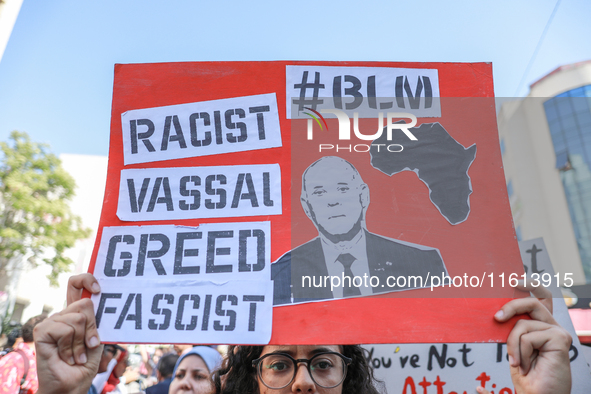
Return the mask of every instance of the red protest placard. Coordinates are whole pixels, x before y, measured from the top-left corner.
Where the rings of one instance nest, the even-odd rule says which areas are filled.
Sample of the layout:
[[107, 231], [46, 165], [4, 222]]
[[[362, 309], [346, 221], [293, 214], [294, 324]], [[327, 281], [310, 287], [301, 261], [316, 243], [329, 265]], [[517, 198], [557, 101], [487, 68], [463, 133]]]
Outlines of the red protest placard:
[[[103, 299], [97, 309], [110, 331], [124, 333], [117, 340], [138, 341], [137, 331], [149, 332], [142, 342], [162, 342], [162, 338], [150, 340], [149, 331], [180, 332], [193, 343], [219, 341], [263, 343], [269, 334], [271, 343], [280, 344], [502, 341], [510, 330], [495, 323], [492, 316], [506, 300], [515, 296], [508, 277], [523, 273], [506, 192], [497, 135], [491, 64], [335, 62], [279, 62], [214, 62], [117, 65], [115, 69], [107, 190], [90, 270], [105, 284], [142, 288], [142, 283], [170, 290], [157, 293], [136, 292]], [[188, 281], [174, 291], [174, 284], [190, 280], [221, 284], [237, 280], [250, 280], [244, 289], [261, 287], [261, 291], [187, 293]], [[334, 278], [350, 274], [375, 276], [377, 281], [350, 294], [353, 286], [334, 286]], [[271, 315], [269, 300], [273, 297], [272, 333], [250, 338]], [[432, 277], [460, 278], [444, 289]], [[247, 336], [214, 336], [208, 332], [242, 331]], [[413, 119], [417, 122], [405, 132], [394, 123]], [[422, 285], [402, 284], [397, 278], [420, 278]], [[333, 264], [347, 254], [351, 256], [350, 266]], [[274, 297], [269, 293], [270, 275], [275, 280]], [[349, 139], [342, 120], [349, 118]]]

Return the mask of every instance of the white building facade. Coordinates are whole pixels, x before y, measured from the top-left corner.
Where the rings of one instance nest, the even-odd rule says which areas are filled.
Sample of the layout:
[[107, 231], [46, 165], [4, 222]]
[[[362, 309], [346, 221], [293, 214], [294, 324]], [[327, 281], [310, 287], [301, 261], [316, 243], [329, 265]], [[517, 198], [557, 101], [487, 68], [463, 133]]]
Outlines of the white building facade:
[[531, 85], [529, 94], [526, 98], [503, 103], [498, 115], [499, 134], [507, 185], [516, 231], [520, 239], [544, 238], [552, 262], [557, 273], [573, 273], [575, 286], [591, 282], [591, 61], [560, 67]]

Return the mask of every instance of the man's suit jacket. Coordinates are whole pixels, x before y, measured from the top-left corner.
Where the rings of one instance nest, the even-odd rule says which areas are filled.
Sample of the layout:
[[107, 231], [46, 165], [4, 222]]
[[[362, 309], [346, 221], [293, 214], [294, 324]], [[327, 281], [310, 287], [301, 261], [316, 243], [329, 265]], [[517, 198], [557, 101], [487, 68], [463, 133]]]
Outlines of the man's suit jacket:
[[[380, 278], [380, 286], [372, 288], [374, 293], [378, 293], [417, 288], [420, 282], [416, 283], [407, 280], [406, 287], [388, 287], [386, 281], [389, 276], [419, 276], [423, 278], [423, 287], [427, 287], [430, 283], [426, 283], [428, 275], [435, 276], [447, 275], [447, 270], [437, 249], [398, 241], [382, 237], [364, 230], [366, 237], [366, 247], [369, 270], [368, 275]], [[302, 276], [319, 277], [328, 276], [328, 271], [324, 257], [320, 238], [318, 237], [285, 254], [276, 262], [271, 265], [272, 278], [274, 282], [274, 305], [280, 305], [295, 302], [313, 301], [333, 298], [329, 279], [327, 287], [302, 287]]]

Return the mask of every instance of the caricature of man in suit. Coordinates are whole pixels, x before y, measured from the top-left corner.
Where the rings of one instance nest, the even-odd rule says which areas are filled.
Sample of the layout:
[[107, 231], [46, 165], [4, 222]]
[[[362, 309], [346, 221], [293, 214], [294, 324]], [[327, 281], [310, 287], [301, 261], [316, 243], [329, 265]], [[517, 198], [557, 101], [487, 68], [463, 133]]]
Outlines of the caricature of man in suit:
[[[316, 161], [305, 170], [302, 179], [301, 203], [306, 214], [318, 230], [319, 236], [287, 253], [271, 266], [274, 283], [274, 305], [368, 295], [389, 291], [428, 287], [427, 276], [448, 274], [438, 249], [382, 237], [366, 230], [365, 216], [370, 200], [369, 189], [354, 166], [342, 158], [327, 156]], [[389, 276], [421, 277], [423, 279], [407, 280], [405, 286], [389, 287], [386, 281]], [[331, 289], [330, 279], [324, 287], [324, 276], [343, 278], [341, 286]], [[323, 285], [316, 287], [306, 277], [316, 278], [316, 285], [322, 281]], [[352, 282], [348, 279], [358, 277], [362, 279], [366, 278], [360, 287], [358, 279]], [[370, 276], [379, 277], [379, 285], [375, 279], [370, 283]]]

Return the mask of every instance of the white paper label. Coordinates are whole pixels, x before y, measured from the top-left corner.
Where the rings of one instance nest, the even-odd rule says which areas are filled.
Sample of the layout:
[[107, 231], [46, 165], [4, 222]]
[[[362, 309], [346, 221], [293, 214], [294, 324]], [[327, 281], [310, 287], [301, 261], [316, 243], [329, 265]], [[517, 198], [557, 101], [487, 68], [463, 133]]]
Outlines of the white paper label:
[[[391, 68], [385, 67], [350, 67], [318, 66], [286, 66], [286, 105], [288, 119], [309, 118], [312, 114], [309, 109], [320, 112], [324, 109], [331, 110], [335, 109], [343, 111], [353, 120], [356, 112], [359, 118], [377, 118], [381, 111], [385, 118], [387, 113], [410, 113], [417, 117], [441, 117], [439, 97], [438, 69]], [[335, 115], [323, 113], [322, 116], [334, 118]]]
[[153, 279], [178, 281], [185, 280], [217, 281], [240, 280], [253, 280], [270, 281], [270, 222], [242, 222], [238, 223], [211, 223], [203, 224], [198, 227], [188, 227], [171, 225], [104, 227], [93, 273], [97, 279], [109, 279], [114, 280], [129, 279], [141, 281]]
[[281, 177], [279, 164], [256, 165], [139, 169], [129, 169], [121, 171], [117, 216], [123, 221], [136, 221], [253, 216], [281, 214]]
[[174, 159], [278, 147], [282, 145], [278, 111], [275, 93], [232, 98], [126, 111], [121, 115], [124, 150], [124, 165]]
[[127, 343], [195, 343], [208, 344], [231, 343], [266, 344], [270, 341], [272, 324], [272, 282], [235, 281], [219, 284], [211, 282], [190, 282], [172, 283], [121, 281], [100, 281], [102, 293], [92, 296], [100, 339], [106, 342]]

